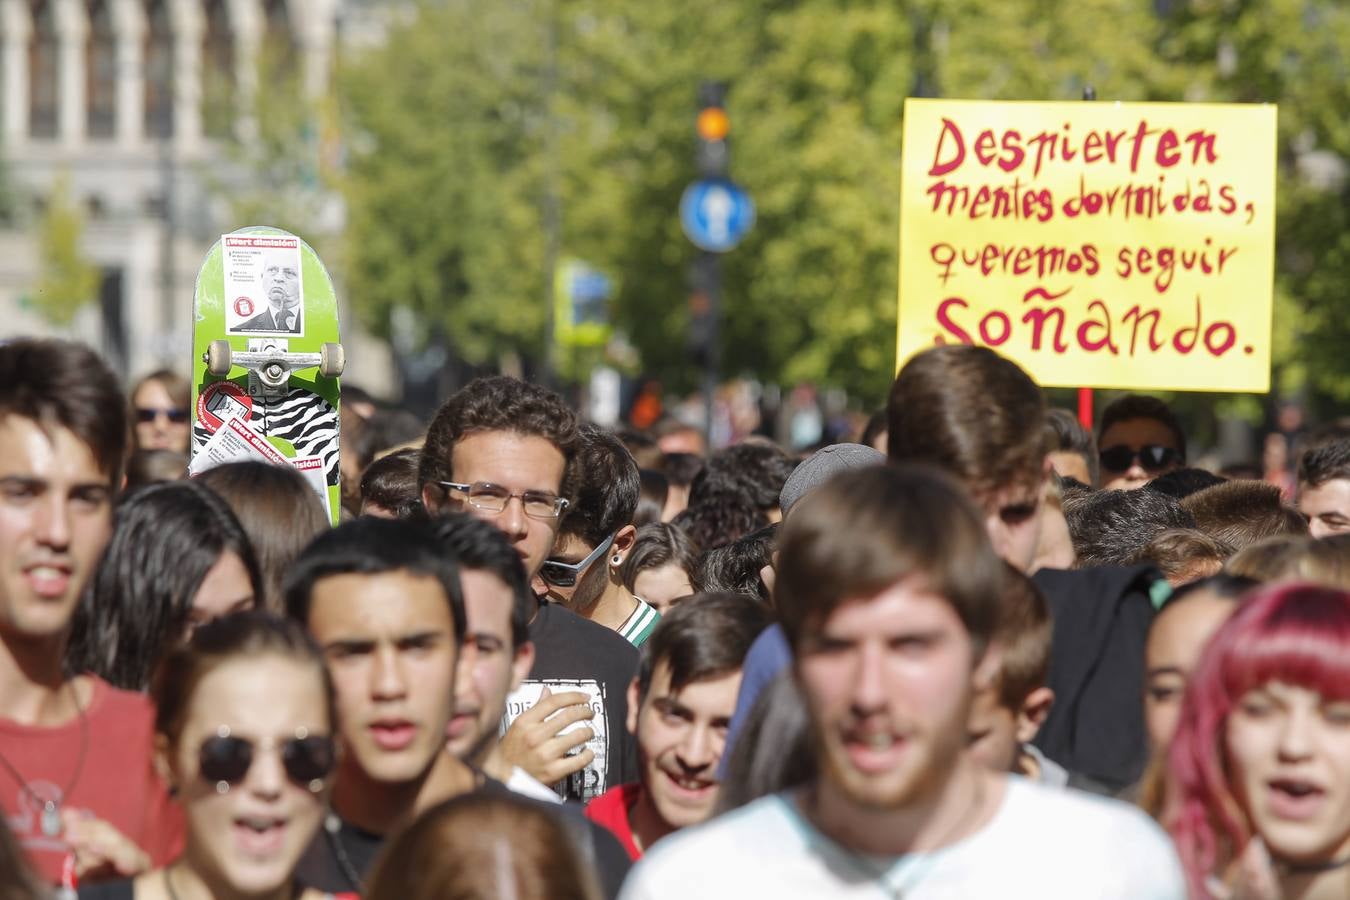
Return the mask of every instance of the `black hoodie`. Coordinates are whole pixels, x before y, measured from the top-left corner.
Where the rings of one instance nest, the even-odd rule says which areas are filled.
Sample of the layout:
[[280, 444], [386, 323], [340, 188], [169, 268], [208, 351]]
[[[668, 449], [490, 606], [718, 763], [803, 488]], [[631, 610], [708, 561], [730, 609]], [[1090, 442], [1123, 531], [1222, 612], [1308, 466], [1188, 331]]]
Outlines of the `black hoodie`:
[[1048, 683], [1055, 693], [1054, 704], [1033, 745], [1070, 771], [1100, 783], [1113, 793], [1137, 780], [1147, 763], [1148, 749], [1143, 710], [1146, 636], [1155, 612], [1149, 589], [1162, 577], [1152, 565], [1094, 567], [1078, 570], [1039, 570], [1032, 578], [1045, 595], [1054, 624]]

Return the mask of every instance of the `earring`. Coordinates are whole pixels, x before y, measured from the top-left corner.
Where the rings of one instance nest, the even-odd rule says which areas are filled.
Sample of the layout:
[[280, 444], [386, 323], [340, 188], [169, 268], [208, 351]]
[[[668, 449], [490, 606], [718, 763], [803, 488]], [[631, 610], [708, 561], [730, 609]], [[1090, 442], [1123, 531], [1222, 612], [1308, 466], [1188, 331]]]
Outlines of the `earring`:
[[217, 793], [223, 795], [229, 792], [230, 786], [227, 781], [222, 780], [217, 782], [216, 787]]
[[619, 565], [622, 561], [622, 557], [616, 553], [612, 558], [612, 563], [615, 565]]

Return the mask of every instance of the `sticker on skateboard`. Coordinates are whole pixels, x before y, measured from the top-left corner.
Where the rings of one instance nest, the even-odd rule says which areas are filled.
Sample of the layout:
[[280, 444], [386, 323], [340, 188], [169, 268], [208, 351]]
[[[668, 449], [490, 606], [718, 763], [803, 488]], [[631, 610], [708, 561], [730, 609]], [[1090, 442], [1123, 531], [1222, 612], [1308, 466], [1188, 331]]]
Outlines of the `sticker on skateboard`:
[[246, 235], [234, 234], [221, 237], [225, 289], [225, 331], [227, 335], [256, 334], [304, 335], [303, 281], [299, 238], [292, 237]]

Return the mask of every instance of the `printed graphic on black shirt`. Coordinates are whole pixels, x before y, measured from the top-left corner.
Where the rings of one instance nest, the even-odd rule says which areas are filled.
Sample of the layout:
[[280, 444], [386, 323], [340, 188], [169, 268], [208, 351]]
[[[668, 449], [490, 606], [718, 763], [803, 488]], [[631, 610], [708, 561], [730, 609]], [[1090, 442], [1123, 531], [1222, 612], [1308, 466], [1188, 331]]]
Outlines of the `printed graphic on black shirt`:
[[586, 726], [593, 730], [594, 736], [584, 744], [574, 749], [571, 753], [578, 753], [586, 746], [594, 752], [594, 758], [590, 764], [552, 787], [566, 800], [574, 800], [585, 803], [605, 792], [607, 788], [609, 723], [604, 685], [594, 679], [531, 679], [523, 682], [520, 687], [508, 696], [501, 727], [503, 733], [517, 717], [538, 702], [544, 688], [548, 688], [551, 693], [582, 692], [590, 698], [588, 704], [595, 714], [591, 720], [571, 724], [562, 733]]

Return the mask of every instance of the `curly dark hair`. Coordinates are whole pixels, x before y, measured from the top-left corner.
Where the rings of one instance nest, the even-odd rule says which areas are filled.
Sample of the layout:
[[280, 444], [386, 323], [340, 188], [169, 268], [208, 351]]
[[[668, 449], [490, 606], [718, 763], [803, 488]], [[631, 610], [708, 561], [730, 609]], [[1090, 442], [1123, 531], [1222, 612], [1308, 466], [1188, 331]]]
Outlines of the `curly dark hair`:
[[777, 510], [782, 487], [796, 466], [796, 460], [776, 445], [763, 440], [752, 440], [730, 447], [715, 454], [695, 477], [690, 488], [688, 507], [674, 520], [703, 551], [723, 546], [770, 523], [770, 512]]
[[695, 590], [703, 592], [726, 592], [742, 594], [757, 598], [768, 605], [770, 601], [769, 589], [764, 585], [760, 572], [765, 566], [771, 564], [777, 525], [772, 524], [748, 534], [729, 544], [704, 551], [698, 559], [693, 579]]
[[1101, 490], [1086, 494], [1065, 505], [1063, 510], [1079, 566], [1131, 565], [1142, 559], [1150, 543], [1163, 532], [1170, 529], [1192, 529], [1196, 527], [1195, 519], [1171, 496], [1158, 492], [1142, 490]]
[[767, 515], [757, 505], [750, 489], [741, 481], [729, 473], [707, 468], [694, 481], [699, 492], [697, 502], [693, 498], [693, 489], [689, 505], [672, 520], [672, 524], [680, 527], [698, 548], [707, 550], [726, 545], [746, 534], [769, 524]]
[[[752, 439], [725, 449], [713, 456], [705, 471], [725, 472], [744, 485], [757, 509], [766, 512], [777, 508], [782, 487], [799, 462], [777, 445], [758, 439]], [[699, 500], [699, 483], [696, 477], [689, 496], [691, 504]]]
[[[491, 431], [504, 431], [543, 438], [556, 446], [570, 463], [578, 443], [578, 426], [575, 414], [557, 394], [543, 387], [506, 376], [491, 376], [476, 379], [452, 396], [439, 408], [428, 429], [418, 470], [419, 490], [430, 482], [451, 480], [451, 455], [456, 442], [468, 434]], [[566, 482], [563, 493], [568, 496]]]

